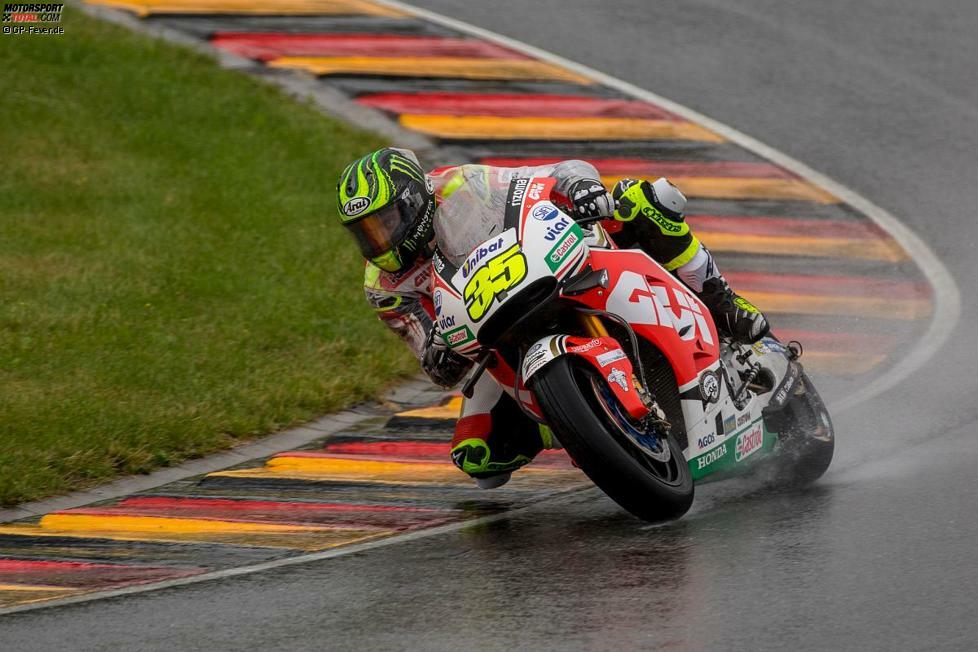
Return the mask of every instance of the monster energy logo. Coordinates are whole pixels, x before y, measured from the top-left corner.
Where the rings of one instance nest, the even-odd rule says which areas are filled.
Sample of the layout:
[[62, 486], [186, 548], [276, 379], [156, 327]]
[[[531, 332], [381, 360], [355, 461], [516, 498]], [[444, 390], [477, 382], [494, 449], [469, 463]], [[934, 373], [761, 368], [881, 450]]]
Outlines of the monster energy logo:
[[422, 170], [412, 161], [400, 155], [392, 154], [389, 160], [390, 169], [393, 171], [399, 171], [424, 184], [424, 175]]

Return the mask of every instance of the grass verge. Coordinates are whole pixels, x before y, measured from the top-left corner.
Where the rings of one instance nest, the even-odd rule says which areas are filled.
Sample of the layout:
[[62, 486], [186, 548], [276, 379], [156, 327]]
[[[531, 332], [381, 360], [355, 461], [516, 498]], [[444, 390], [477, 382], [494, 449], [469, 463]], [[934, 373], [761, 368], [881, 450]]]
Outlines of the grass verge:
[[200, 456], [374, 395], [392, 381], [418, 369], [415, 362], [374, 317], [361, 296], [362, 262], [338, 224], [333, 196], [336, 176], [350, 159], [382, 144], [374, 137], [351, 129], [251, 79], [219, 68], [206, 57], [92, 19], [68, 9], [63, 37], [0, 36], [0, 144], [0, 505], [10, 505]]

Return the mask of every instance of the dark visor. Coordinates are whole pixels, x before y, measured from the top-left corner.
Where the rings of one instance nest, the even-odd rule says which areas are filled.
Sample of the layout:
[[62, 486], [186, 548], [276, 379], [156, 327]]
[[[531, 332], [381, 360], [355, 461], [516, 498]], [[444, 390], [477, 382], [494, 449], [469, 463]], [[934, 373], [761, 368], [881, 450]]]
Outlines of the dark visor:
[[370, 260], [389, 252], [402, 240], [412, 221], [413, 216], [401, 214], [405, 206], [401, 200], [395, 203], [346, 226], [354, 235], [364, 258]]

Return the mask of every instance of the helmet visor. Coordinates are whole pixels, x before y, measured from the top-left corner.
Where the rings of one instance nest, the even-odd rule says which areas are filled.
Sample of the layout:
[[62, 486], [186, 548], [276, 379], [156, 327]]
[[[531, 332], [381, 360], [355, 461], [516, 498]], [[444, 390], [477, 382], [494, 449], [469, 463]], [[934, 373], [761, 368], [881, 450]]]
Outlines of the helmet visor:
[[365, 259], [371, 260], [392, 251], [403, 239], [412, 222], [412, 216], [403, 214], [405, 206], [400, 200], [391, 205], [383, 208], [355, 222], [345, 224], [354, 236]]

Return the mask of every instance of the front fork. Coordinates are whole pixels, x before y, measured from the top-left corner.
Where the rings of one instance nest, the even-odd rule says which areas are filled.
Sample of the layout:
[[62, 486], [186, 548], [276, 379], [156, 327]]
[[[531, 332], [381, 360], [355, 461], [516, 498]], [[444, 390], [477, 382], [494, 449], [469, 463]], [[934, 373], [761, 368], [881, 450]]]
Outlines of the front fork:
[[609, 334], [604, 324], [597, 315], [582, 312], [578, 312], [581, 324], [588, 335], [593, 338], [608, 337]]
[[[644, 379], [640, 378], [633, 372], [631, 377], [637, 393], [643, 403], [651, 414], [655, 415], [659, 420], [665, 423], [665, 416], [655, 399], [644, 386]], [[587, 313], [580, 310], [578, 313], [581, 324], [587, 334], [593, 338], [608, 337], [610, 336], [604, 324], [598, 316], [592, 313]], [[640, 355], [640, 351], [635, 351], [634, 355]]]

